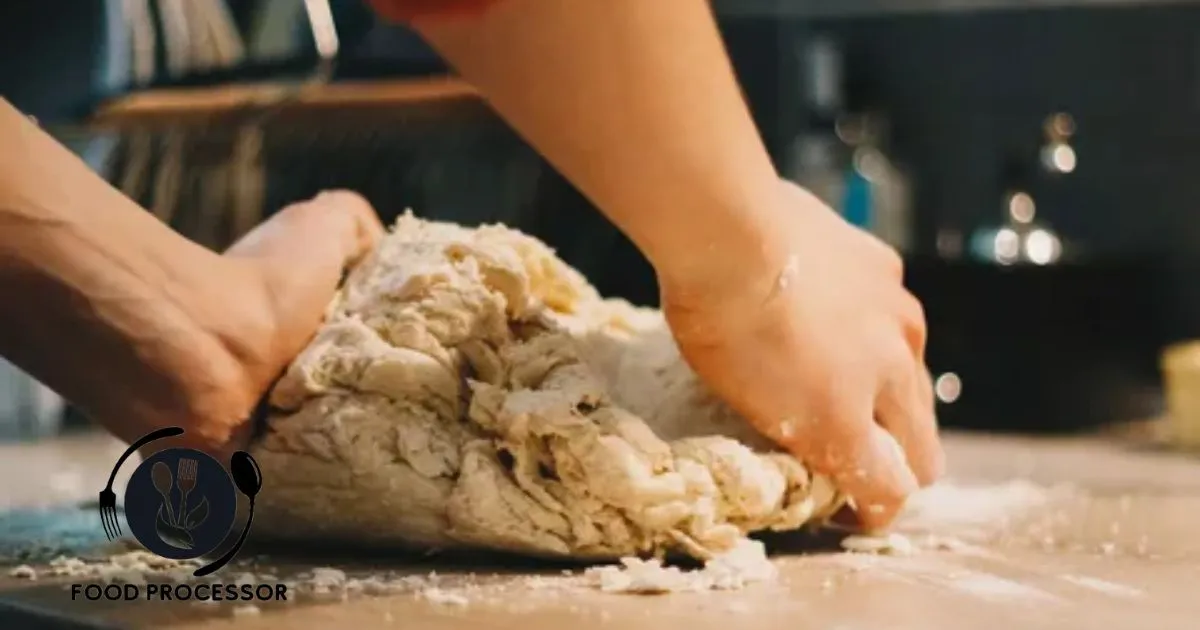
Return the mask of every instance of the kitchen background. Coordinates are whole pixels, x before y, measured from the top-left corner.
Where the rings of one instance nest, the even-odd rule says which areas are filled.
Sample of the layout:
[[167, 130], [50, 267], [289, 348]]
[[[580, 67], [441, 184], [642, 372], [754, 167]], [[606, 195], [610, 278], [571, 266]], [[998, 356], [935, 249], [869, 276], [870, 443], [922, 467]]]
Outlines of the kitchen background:
[[[715, 8], [747, 98], [781, 172], [813, 189], [849, 219], [901, 248], [908, 261], [908, 284], [925, 302], [930, 324], [929, 356], [945, 425], [1017, 431], [1069, 431], [1157, 416], [1163, 407], [1159, 355], [1165, 344], [1200, 337], [1200, 155], [1200, 5], [1181, 2], [985, 0], [716, 0]], [[191, 238], [219, 249], [277, 207], [330, 187], [350, 187], [365, 193], [387, 219], [410, 206], [424, 216], [470, 223], [502, 221], [545, 239], [608, 294], [651, 305], [657, 298], [652, 272], [635, 248], [467, 91], [441, 81], [437, 99], [404, 86], [447, 74], [443, 65], [408, 30], [379, 24], [357, 0], [9, 0], [0, 6], [0, 94], [32, 115], [124, 191]], [[0, 362], [0, 436], [19, 440], [54, 434], [84, 422], [51, 393]], [[266, 108], [211, 105], [231, 85], [293, 84], [330, 77], [329, 97], [303, 103], [294, 98]], [[200, 97], [159, 98], [180, 85], [202, 90]]]

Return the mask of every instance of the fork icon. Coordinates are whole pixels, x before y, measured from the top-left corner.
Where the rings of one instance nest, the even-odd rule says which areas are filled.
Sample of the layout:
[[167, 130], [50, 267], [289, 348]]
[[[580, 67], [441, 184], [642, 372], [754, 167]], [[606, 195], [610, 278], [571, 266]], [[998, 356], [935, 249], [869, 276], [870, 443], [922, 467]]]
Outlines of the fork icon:
[[121, 532], [119, 520], [116, 510], [116, 497], [111, 487], [106, 487], [99, 495], [99, 509], [102, 523], [106, 536], [109, 540], [113, 540], [121, 536]]
[[116, 496], [112, 488], [114, 484], [116, 475], [122, 464], [136, 451], [147, 444], [156, 440], [181, 435], [185, 431], [179, 427], [166, 427], [145, 435], [130, 445], [118, 459], [111, 472], [106, 487], [98, 494], [99, 512], [106, 536], [110, 540], [120, 537], [122, 533], [116, 507]]
[[197, 460], [193, 459], [181, 458], [178, 462], [177, 467], [176, 486], [179, 490], [181, 494], [178, 519], [182, 521], [176, 524], [185, 528], [189, 527], [187, 503], [189, 493], [195, 488], [197, 477]]

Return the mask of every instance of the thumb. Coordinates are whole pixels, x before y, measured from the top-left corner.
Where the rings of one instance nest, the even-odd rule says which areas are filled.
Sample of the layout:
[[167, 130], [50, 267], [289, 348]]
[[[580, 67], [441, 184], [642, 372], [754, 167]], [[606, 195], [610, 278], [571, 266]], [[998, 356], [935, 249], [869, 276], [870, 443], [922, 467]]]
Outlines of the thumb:
[[335, 262], [343, 266], [369, 251], [383, 234], [383, 229], [372, 206], [364, 197], [352, 191], [336, 190], [323, 192], [310, 200], [289, 205], [249, 232], [226, 250], [226, 255], [240, 257], [265, 258], [285, 258], [295, 262], [303, 260], [317, 260], [324, 264]]
[[385, 231], [368, 200], [356, 193], [347, 191], [322, 192], [310, 200], [289, 205], [248, 233], [225, 252], [226, 257], [242, 259], [255, 267], [262, 280], [275, 312], [285, 320], [285, 337], [302, 336], [298, 343], [303, 343], [319, 321], [335, 291], [345, 269], [371, 250]]

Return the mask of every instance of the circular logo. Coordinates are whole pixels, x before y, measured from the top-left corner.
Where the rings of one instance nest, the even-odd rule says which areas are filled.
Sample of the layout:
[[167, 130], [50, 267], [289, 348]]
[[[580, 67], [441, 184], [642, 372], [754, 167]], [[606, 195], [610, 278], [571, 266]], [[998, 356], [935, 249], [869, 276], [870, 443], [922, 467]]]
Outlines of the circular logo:
[[125, 518], [134, 537], [150, 551], [162, 557], [179, 560], [197, 558], [211, 553], [224, 541], [233, 524], [236, 513], [237, 497], [231, 478], [221, 465], [209, 455], [193, 449], [175, 448], [161, 451], [145, 459], [134, 471], [126, 487], [124, 501]]

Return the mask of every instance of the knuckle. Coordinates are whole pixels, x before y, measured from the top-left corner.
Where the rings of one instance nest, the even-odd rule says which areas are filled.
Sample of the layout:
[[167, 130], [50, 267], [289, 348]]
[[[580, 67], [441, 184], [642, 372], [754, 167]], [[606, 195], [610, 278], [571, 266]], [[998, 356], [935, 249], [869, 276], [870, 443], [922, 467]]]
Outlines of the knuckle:
[[323, 191], [310, 199], [290, 204], [281, 211], [297, 215], [314, 216], [339, 216], [345, 218], [352, 218], [356, 215], [374, 214], [373, 208], [367, 199], [360, 194], [349, 190], [335, 189]]
[[329, 189], [318, 193], [313, 199], [314, 202], [325, 203], [332, 205], [344, 205], [356, 207], [370, 207], [369, 201], [359, 192], [348, 189]]
[[[934, 406], [934, 391], [932, 378], [926, 365], [922, 361], [917, 368], [915, 377], [916, 383], [916, 391], [922, 403], [926, 404], [931, 411]], [[936, 425], [936, 418], [931, 418], [932, 422]]]
[[903, 278], [904, 270], [904, 262], [902, 256], [894, 249], [884, 244], [884, 254], [883, 252], [884, 263], [889, 272], [898, 278]]
[[877, 259], [881, 267], [891, 274], [897, 277], [902, 277], [904, 269], [904, 260], [900, 253], [893, 247], [874, 235], [865, 232], [863, 233], [867, 238], [877, 255]]
[[307, 219], [324, 214], [328, 211], [323, 204], [317, 203], [313, 200], [297, 201], [289, 204], [280, 209], [272, 219]]
[[922, 355], [927, 339], [928, 331], [925, 311], [921, 302], [910, 293], [904, 292], [900, 300], [899, 313], [900, 321], [903, 332], [912, 352]]
[[860, 463], [868, 447], [865, 427], [855, 419], [843, 417], [827, 417], [814, 423], [813, 435], [821, 436], [819, 440], [811, 441], [802, 446], [805, 462], [818, 472], [834, 479], [840, 484], [856, 485], [865, 482], [865, 473]]
[[904, 301], [907, 319], [910, 325], [924, 329], [926, 324], [926, 315], [924, 307], [920, 300], [910, 293], [906, 291], [904, 294]]

